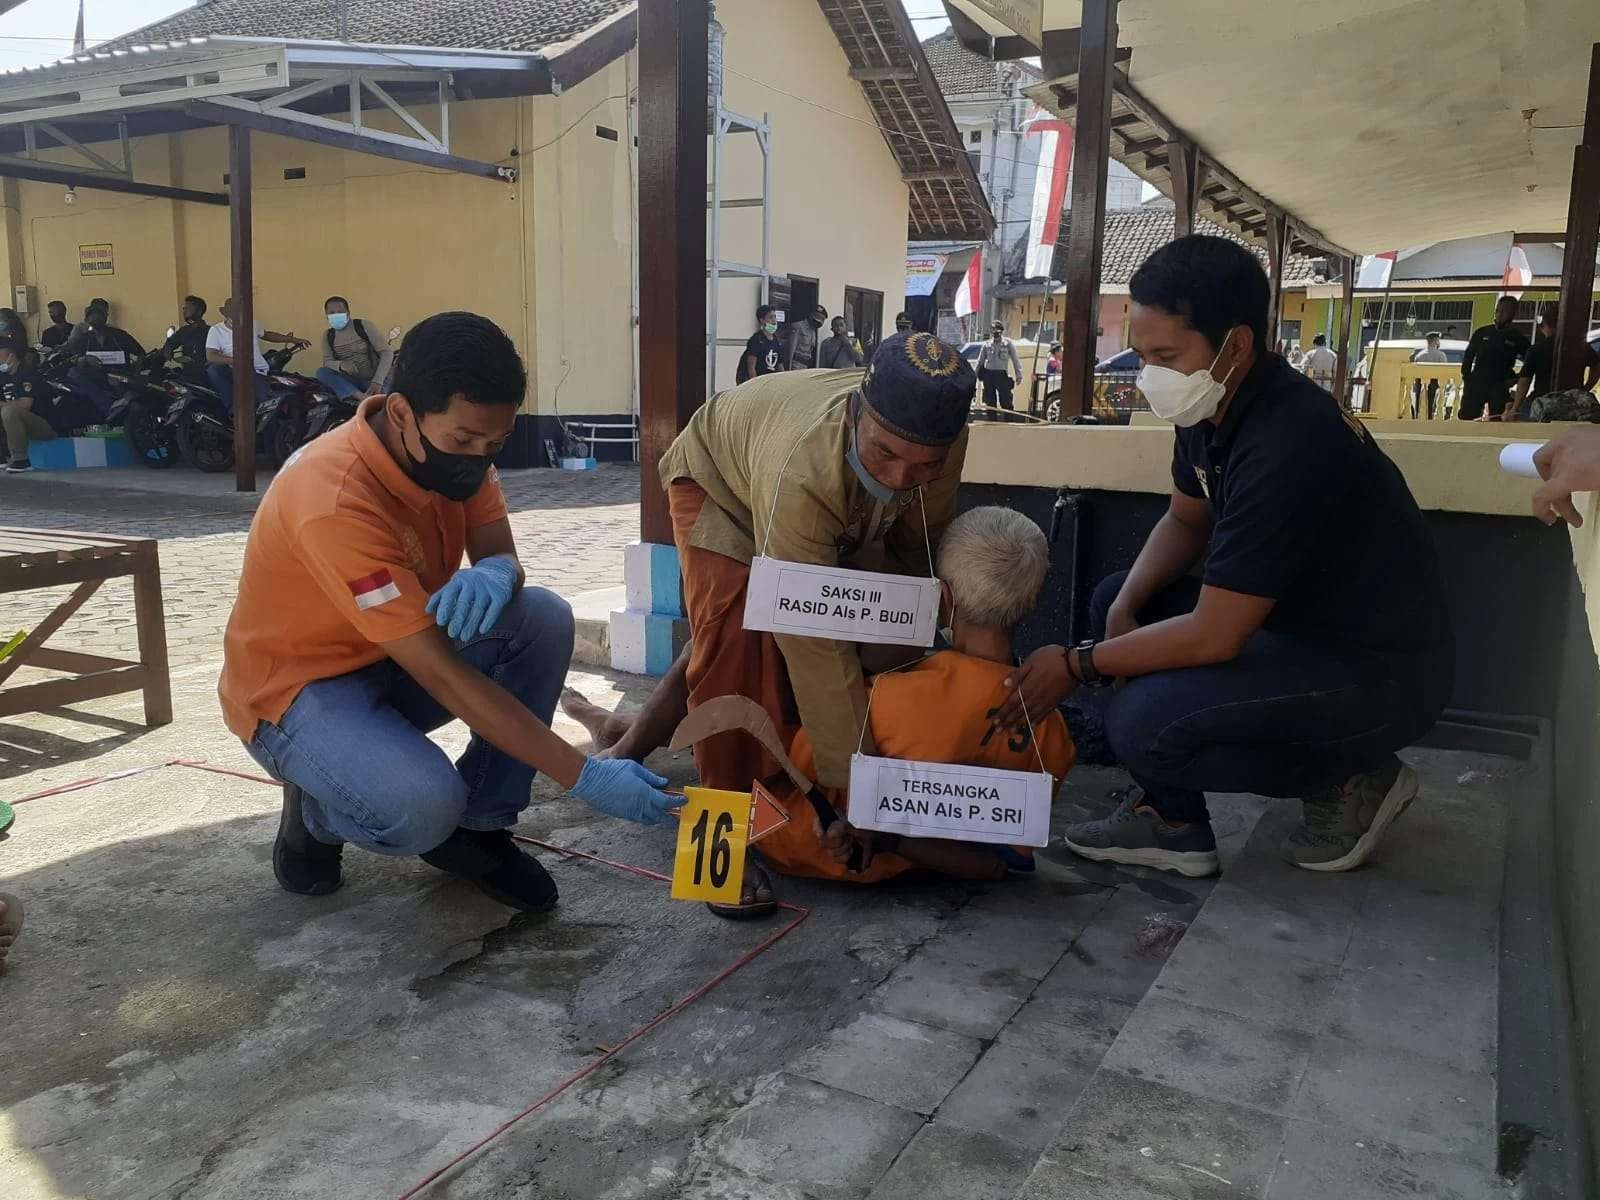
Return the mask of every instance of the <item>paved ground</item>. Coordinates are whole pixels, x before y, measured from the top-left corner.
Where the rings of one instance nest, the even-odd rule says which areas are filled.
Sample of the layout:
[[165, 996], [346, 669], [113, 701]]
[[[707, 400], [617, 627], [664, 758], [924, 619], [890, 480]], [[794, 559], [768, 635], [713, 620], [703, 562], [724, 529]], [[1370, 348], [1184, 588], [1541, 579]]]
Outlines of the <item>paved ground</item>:
[[[197, 664], [220, 655], [222, 631], [235, 594], [246, 534], [258, 497], [234, 494], [231, 475], [207, 475], [185, 469], [158, 472], [136, 467], [127, 469], [0, 476], [0, 524], [41, 528], [69, 528], [160, 539], [170, 657], [175, 668]], [[514, 533], [530, 580], [569, 595], [621, 583], [621, 548], [638, 537], [638, 471], [634, 466], [608, 466], [592, 474], [530, 469], [503, 474]], [[114, 580], [51, 642], [63, 648], [130, 649], [133, 624], [131, 583]], [[9, 633], [36, 624], [65, 590], [0, 596], [0, 629]], [[272, 476], [263, 471], [259, 481], [263, 491]]]
[[[1412, 753], [1426, 790], [1371, 867], [1350, 876], [1312, 876], [1279, 863], [1274, 852], [1297, 807], [1243, 796], [1212, 797], [1226, 870], [1219, 882], [1086, 865], [1048, 849], [1044, 877], [980, 886], [917, 881], [868, 891], [783, 880], [784, 897], [812, 908], [810, 918], [744, 969], [522, 1123], [424, 1195], [517, 1200], [1351, 1200], [1389, 1195], [1479, 1200], [1507, 1194], [1493, 1174], [1499, 883], [1507, 813], [1524, 802], [1521, 766], [1508, 760], [1433, 749]], [[29, 922], [0, 995], [0, 1195], [9, 1200], [307, 1200], [331, 1196], [394, 1197], [763, 941], [776, 925], [728, 925], [652, 883], [596, 864], [545, 856], [564, 897], [555, 915], [522, 918], [417, 862], [350, 853], [344, 890], [321, 900], [285, 895], [270, 878], [276, 789], [228, 776], [169, 766], [19, 806], [16, 827], [0, 844], [0, 887], [26, 897]], [[175, 723], [146, 731], [135, 696], [0, 723], [0, 793], [8, 799], [84, 776], [189, 758], [255, 771], [215, 716], [216, 649], [250, 506], [191, 475], [149, 494], [148, 472], [111, 487], [4, 478], [4, 521], [159, 533], [177, 624], [192, 622], [175, 674]], [[634, 529], [635, 473], [618, 469], [587, 477], [533, 471], [509, 479], [520, 546], [536, 577], [570, 594], [606, 583]], [[624, 862], [668, 870], [671, 834], [605, 820], [540, 782], [520, 831]], [[1057, 801], [1056, 824], [1104, 810], [1127, 780], [1117, 771], [1080, 766]], [[575, 669], [572, 682], [603, 703], [642, 699], [649, 681]], [[682, 755], [653, 763], [681, 783], [693, 775]], [[89, 623], [82, 646], [116, 631]]]

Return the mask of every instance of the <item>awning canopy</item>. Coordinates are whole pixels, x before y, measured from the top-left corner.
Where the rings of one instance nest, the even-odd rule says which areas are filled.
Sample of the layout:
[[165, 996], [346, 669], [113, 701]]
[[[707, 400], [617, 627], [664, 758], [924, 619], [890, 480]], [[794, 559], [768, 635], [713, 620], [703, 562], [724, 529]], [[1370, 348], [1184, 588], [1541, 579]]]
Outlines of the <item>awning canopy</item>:
[[[1595, 0], [1293, 0], [1119, 0], [1117, 45], [1130, 51], [1115, 91], [1112, 153], [1159, 188], [1170, 189], [1160, 142], [1178, 131], [1233, 177], [1212, 182], [1227, 199], [1243, 199], [1235, 182], [1336, 246], [1364, 253], [1503, 230], [1550, 231], [1565, 227], [1574, 148], [1581, 134], [1591, 46], [1600, 40], [1600, 3]], [[959, 30], [977, 27], [998, 38], [997, 57], [1035, 51], [1011, 35], [1039, 14], [1043, 40], [1078, 28], [1080, 0], [945, 0]], [[1176, 128], [1167, 131], [1137, 119], [1140, 101]], [[1057, 94], [1072, 95], [1072, 77], [1052, 79]], [[1071, 118], [1072, 105], [1056, 102], [1047, 105]]]
[[[48, 66], [0, 74], [0, 175], [54, 182], [76, 182], [123, 191], [164, 194], [132, 179], [129, 137], [229, 123], [495, 179], [514, 180], [515, 169], [451, 154], [448, 112], [451, 96], [538, 93], [553, 90], [551, 62], [538, 53], [399, 47], [237, 37], [206, 37], [158, 45], [89, 52]], [[362, 115], [378, 109], [399, 128], [385, 128]], [[191, 194], [179, 198], [222, 201], [221, 195]], [[92, 146], [119, 141], [121, 153]]]

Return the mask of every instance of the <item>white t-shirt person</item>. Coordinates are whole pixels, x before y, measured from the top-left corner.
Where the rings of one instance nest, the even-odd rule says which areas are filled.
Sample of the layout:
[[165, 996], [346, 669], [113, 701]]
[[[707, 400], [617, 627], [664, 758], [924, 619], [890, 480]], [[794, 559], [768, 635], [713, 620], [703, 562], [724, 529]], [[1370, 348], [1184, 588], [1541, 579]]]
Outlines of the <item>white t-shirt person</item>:
[[[206, 341], [206, 350], [216, 351], [231, 358], [233, 351], [233, 330], [220, 320], [209, 328]], [[264, 328], [258, 320], [254, 325], [253, 349], [254, 353], [254, 369], [257, 374], [266, 375], [268, 368], [259, 342]]]

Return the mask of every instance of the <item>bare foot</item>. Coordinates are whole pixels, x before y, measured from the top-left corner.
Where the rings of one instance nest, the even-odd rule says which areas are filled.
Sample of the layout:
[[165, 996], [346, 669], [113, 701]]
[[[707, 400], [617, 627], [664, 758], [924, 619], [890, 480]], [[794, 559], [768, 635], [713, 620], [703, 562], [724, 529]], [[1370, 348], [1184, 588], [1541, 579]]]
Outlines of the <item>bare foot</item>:
[[563, 713], [581, 725], [588, 732], [598, 755], [610, 751], [628, 732], [632, 724], [632, 719], [603, 709], [591, 702], [574, 688], [565, 688], [561, 694], [560, 705]]
[[0, 971], [4, 970], [8, 954], [20, 931], [23, 920], [23, 907], [21, 901], [16, 897], [7, 893], [0, 893]]

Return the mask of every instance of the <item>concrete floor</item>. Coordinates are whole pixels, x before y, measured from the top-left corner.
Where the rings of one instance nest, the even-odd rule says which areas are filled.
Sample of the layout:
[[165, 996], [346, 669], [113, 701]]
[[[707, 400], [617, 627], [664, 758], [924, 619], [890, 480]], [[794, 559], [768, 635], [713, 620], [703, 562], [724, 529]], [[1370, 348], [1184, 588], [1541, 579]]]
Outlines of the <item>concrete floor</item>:
[[[1097, 1200], [1414, 1195], [1473, 1200], [1492, 1195], [1495, 947], [1499, 854], [1514, 765], [1430, 750], [1418, 756], [1429, 787], [1379, 866], [1351, 877], [1311, 877], [1275, 863], [1273, 848], [1295, 808], [1248, 797], [1214, 798], [1227, 870], [1220, 884], [1091, 866], [996, 886], [920, 882], [868, 891], [783, 880], [784, 897], [812, 907], [812, 917], [767, 953], [423, 1194], [433, 1197], [754, 1200], [1029, 1197]], [[0, 1193], [6, 1200], [395, 1197], [761, 941], [778, 926], [725, 924], [652, 883], [593, 864], [546, 859], [563, 892], [555, 915], [523, 918], [417, 863], [349, 853], [344, 890], [323, 900], [289, 896], [275, 887], [268, 858], [279, 798], [271, 787], [175, 766], [25, 805], [0, 851], [0, 887], [26, 897], [29, 923], [0, 987]], [[214, 669], [180, 674], [177, 723], [146, 733], [131, 697], [0, 729], [0, 740], [52, 746], [56, 763], [2, 785], [8, 798], [74, 778], [186, 756], [254, 772], [214, 716]], [[658, 870], [669, 869], [670, 833], [613, 823], [540, 785], [521, 832]], [[1068, 781], [1057, 819], [1105, 809], [1119, 773], [1080, 767]], [[573, 682], [602, 702], [642, 695], [647, 681], [575, 671]], [[691, 778], [683, 757], [659, 763], [678, 782]]]

